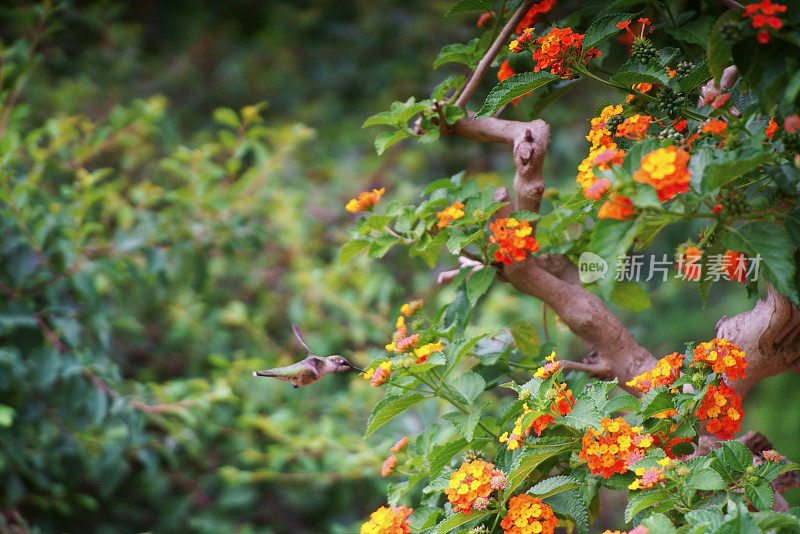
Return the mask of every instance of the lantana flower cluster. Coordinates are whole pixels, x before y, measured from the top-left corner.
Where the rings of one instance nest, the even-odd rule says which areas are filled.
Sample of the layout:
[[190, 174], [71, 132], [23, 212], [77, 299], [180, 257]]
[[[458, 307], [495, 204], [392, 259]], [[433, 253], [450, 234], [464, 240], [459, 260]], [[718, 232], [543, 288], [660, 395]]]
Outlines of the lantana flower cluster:
[[350, 212], [367, 211], [369, 210], [378, 203], [385, 192], [385, 188], [375, 189], [371, 191], [365, 191], [359, 194], [357, 198], [352, 199], [346, 204], [345, 209]]
[[704, 365], [709, 365], [714, 372], [721, 375], [723, 374], [730, 380], [734, 380], [747, 377], [744, 370], [749, 364], [745, 361], [745, 353], [738, 346], [723, 338], [714, 338], [713, 340], [698, 344], [694, 349], [694, 354], [690, 367], [700, 367]]
[[659, 359], [654, 368], [641, 374], [636, 376], [625, 385], [636, 388], [646, 394], [651, 388], [670, 385], [680, 376], [680, 369], [683, 364], [684, 355], [676, 352]]
[[661, 148], [647, 154], [641, 160], [641, 167], [633, 176], [634, 180], [653, 186], [657, 192], [659, 200], [663, 201], [671, 199], [679, 193], [686, 193], [689, 188], [690, 173], [686, 167], [690, 157], [689, 153], [672, 145], [665, 148]]
[[787, 12], [787, 6], [780, 4], [774, 4], [769, 0], [763, 0], [762, 2], [750, 4], [746, 6], [742, 17], [749, 18], [754, 29], [759, 30], [757, 34], [757, 39], [760, 43], [765, 44], [769, 42], [770, 38], [769, 29], [778, 29], [782, 27], [783, 23], [777, 14]]
[[537, 498], [527, 494], [511, 497], [509, 501], [509, 511], [500, 524], [506, 534], [553, 534], [558, 521], [553, 512], [552, 508]]
[[[634, 473], [639, 477], [627, 486], [630, 490], [649, 489], [664, 481], [665, 477], [665, 472], [663, 468], [650, 467], [652, 468], [637, 468]], [[669, 458], [665, 458], [667, 464], [669, 462]]]
[[[469, 514], [475, 506], [477, 499], [487, 499], [494, 489], [501, 489], [493, 487], [492, 483], [493, 479], [506, 480], [501, 470], [494, 469], [494, 465], [479, 459], [469, 462], [464, 462], [456, 472], [452, 473], [448, 486], [444, 491], [448, 499], [452, 503], [454, 511]], [[485, 507], [482, 501], [478, 501], [478, 507]]]
[[653, 443], [653, 437], [648, 434], [640, 434], [642, 427], [633, 427], [621, 418], [612, 419], [608, 418], [602, 418], [600, 431], [590, 427], [582, 439], [582, 448], [579, 454], [579, 460], [587, 462], [593, 475], [600, 475], [607, 479], [615, 473], [626, 473], [632, 464], [644, 457], [644, 453]]
[[539, 46], [533, 50], [533, 59], [537, 62], [533, 72], [550, 69], [552, 73], [566, 79], [573, 75], [569, 67], [576, 62], [586, 62], [601, 55], [600, 51], [595, 48], [590, 49], [584, 53], [582, 45], [584, 34], [574, 33], [571, 28], [553, 28], [547, 35], [537, 38], [536, 42]]
[[528, 221], [518, 221], [513, 218], [498, 218], [490, 224], [490, 229], [493, 233], [489, 238], [490, 243], [500, 245], [495, 254], [495, 260], [509, 266], [515, 261], [521, 261], [525, 259], [528, 252], [534, 252], [539, 250], [540, 246], [532, 235], [533, 229]]
[[532, 412], [527, 403], [523, 404], [523, 413], [516, 419], [514, 428], [511, 433], [505, 432], [500, 436], [499, 441], [507, 444], [507, 450], [514, 450], [520, 447], [526, 435], [533, 431], [539, 436], [553, 421], [556, 416], [564, 416], [568, 414], [572, 411], [575, 401], [571, 390], [567, 388], [565, 383], [556, 386], [556, 395], [550, 407], [552, 414], [544, 414], [537, 417], [523, 430], [522, 426], [526, 415]]
[[408, 520], [414, 509], [402, 505], [397, 507], [381, 507], [370, 515], [370, 519], [360, 527], [360, 534], [407, 534], [411, 532], [411, 528], [408, 522]]
[[436, 216], [440, 219], [437, 223], [437, 228], [443, 228], [449, 225], [454, 221], [463, 217], [464, 217], [465, 213], [462, 209], [466, 206], [462, 203], [457, 201], [454, 204], [437, 213]]
[[706, 425], [707, 430], [719, 438], [725, 440], [732, 439], [735, 433], [741, 429], [741, 421], [744, 415], [742, 407], [742, 398], [738, 396], [733, 388], [722, 383], [718, 386], [710, 385], [700, 406], [696, 413], [698, 420], [707, 420]]

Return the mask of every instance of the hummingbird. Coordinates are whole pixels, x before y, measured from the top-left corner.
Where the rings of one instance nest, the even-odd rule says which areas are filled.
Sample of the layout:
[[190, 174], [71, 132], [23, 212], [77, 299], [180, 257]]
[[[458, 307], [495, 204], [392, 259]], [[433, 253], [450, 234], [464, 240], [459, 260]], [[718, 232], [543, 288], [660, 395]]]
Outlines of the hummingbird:
[[253, 376], [271, 377], [283, 381], [292, 383], [294, 388], [307, 385], [315, 382], [327, 374], [352, 370], [363, 372], [363, 370], [351, 364], [341, 355], [332, 355], [325, 357], [321, 357], [314, 354], [304, 341], [297, 325], [291, 324], [292, 330], [306, 352], [306, 358], [291, 365], [253, 372]]

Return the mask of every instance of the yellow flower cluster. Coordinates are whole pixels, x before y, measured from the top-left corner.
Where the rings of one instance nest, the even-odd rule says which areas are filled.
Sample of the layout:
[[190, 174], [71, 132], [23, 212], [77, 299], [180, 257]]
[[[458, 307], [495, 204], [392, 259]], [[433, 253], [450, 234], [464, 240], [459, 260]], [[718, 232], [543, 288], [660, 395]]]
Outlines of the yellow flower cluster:
[[452, 505], [455, 512], [462, 511], [469, 515], [477, 499], [485, 499], [492, 493], [492, 479], [496, 476], [503, 475], [501, 471], [494, 469], [494, 465], [480, 460], [475, 460], [469, 463], [464, 462], [458, 470], [452, 474], [448, 486], [444, 491]]
[[462, 209], [466, 206], [460, 202], [455, 202], [454, 204], [437, 213], [436, 216], [440, 219], [436, 226], [439, 228], [443, 228], [449, 225], [453, 221], [464, 217], [465, 213]]
[[689, 188], [690, 173], [686, 167], [690, 157], [689, 153], [681, 149], [677, 149], [673, 144], [665, 148], [658, 149], [644, 156], [641, 160], [641, 167], [633, 176], [634, 180], [653, 186], [657, 192], [659, 200], [664, 201], [672, 198], [679, 193], [686, 193]]
[[385, 383], [390, 377], [392, 369], [392, 361], [385, 361], [380, 364], [374, 369], [369, 369], [365, 371], [363, 375], [365, 379], [371, 380], [371, 387], [376, 387]]
[[360, 534], [407, 534], [411, 532], [411, 528], [407, 521], [414, 509], [403, 506], [397, 507], [381, 507], [370, 515], [370, 519], [360, 527]]
[[441, 341], [433, 343], [429, 343], [418, 348], [414, 348], [414, 353], [417, 358], [418, 363], [425, 363], [430, 354], [444, 350]]

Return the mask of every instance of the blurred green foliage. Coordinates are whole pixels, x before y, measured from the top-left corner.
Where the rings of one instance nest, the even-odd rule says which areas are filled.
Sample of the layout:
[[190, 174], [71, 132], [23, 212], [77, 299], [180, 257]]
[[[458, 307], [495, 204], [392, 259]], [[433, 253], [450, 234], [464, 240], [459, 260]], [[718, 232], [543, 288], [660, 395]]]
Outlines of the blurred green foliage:
[[[414, 411], [394, 428], [362, 440], [367, 415], [379, 395], [354, 375], [336, 375], [301, 390], [251, 377], [253, 369], [287, 364], [303, 355], [288, 330], [291, 321], [302, 325], [311, 348], [320, 353], [342, 353], [361, 364], [380, 353], [400, 303], [413, 296], [447, 301], [448, 294], [433, 294], [434, 273], [414, 274], [400, 254], [391, 253], [379, 264], [356, 259], [341, 269], [334, 256], [353, 220], [342, 205], [361, 190], [386, 184], [395, 199], [417, 198], [420, 183], [465, 168], [481, 182], [500, 183], [512, 168], [503, 148], [476, 146], [455, 140], [429, 145], [396, 147], [380, 161], [373, 153], [371, 134], [359, 128], [365, 118], [407, 94], [423, 94], [460, 68], [447, 65], [432, 81], [429, 68], [443, 44], [471, 38], [474, 20], [466, 16], [447, 26], [440, 22], [450, 3], [390, 0], [349, 3], [333, 1], [77, 1], [60, 3], [40, 26], [41, 7], [15, 0], [0, 7], [1, 66], [0, 133], [0, 529], [14, 525], [35, 531], [345, 532], [384, 502], [379, 466], [399, 432], [416, 433], [438, 415], [427, 406]], [[690, 289], [671, 282], [653, 294], [653, 311], [624, 318], [647, 347], [666, 354], [685, 341], [709, 336], [718, 317], [751, 307], [743, 292], [731, 298], [713, 293], [705, 312]], [[572, 185], [587, 119], [605, 96], [575, 91], [545, 113], [555, 133], [545, 169], [554, 186]], [[796, 389], [796, 377], [779, 377], [750, 395], [747, 426], [763, 431], [790, 458], [800, 457], [796, 436], [770, 407]], [[489, 329], [521, 319], [541, 327], [539, 304], [503, 289], [489, 296], [477, 321]], [[551, 320], [554, 339], [577, 358], [584, 350]]]

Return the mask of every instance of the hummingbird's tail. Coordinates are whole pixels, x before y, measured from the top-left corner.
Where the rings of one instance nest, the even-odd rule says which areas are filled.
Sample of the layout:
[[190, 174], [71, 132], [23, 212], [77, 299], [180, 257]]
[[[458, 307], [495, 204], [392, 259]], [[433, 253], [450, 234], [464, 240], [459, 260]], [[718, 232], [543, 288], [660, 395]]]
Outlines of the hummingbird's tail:
[[276, 377], [277, 375], [269, 371], [254, 371], [252, 376], [271, 377]]

